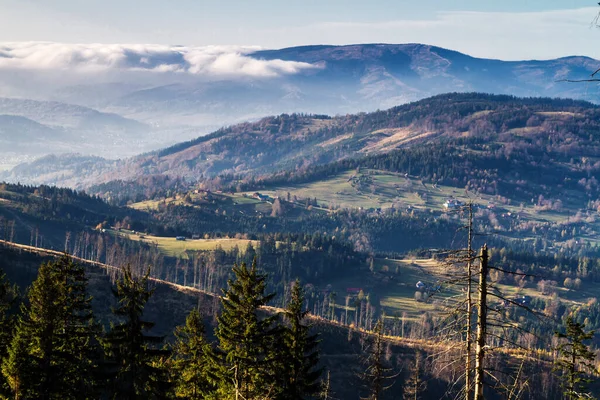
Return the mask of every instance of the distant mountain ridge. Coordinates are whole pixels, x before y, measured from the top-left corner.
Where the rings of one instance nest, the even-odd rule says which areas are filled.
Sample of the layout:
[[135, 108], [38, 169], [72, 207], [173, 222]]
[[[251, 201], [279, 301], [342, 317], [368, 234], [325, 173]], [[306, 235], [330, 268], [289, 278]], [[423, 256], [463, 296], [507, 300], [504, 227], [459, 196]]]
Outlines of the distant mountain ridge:
[[[388, 153], [397, 149], [418, 147], [422, 144], [465, 141], [490, 141], [490, 145], [519, 148], [536, 140], [541, 148], [545, 146], [581, 146], [582, 140], [576, 136], [563, 145], [554, 132], [580, 132], [583, 128], [593, 132], [598, 128], [596, 121], [600, 119], [600, 108], [588, 102], [565, 99], [529, 98], [471, 93], [453, 93], [433, 97], [382, 111], [334, 117], [321, 115], [287, 114], [265, 118], [253, 123], [244, 123], [221, 129], [211, 134], [157, 151], [115, 162], [83, 157], [48, 158], [18, 167], [0, 177], [11, 181], [65, 185], [80, 188], [114, 180], [132, 180], [155, 175], [165, 175], [193, 181], [225, 174], [243, 177], [267, 175], [284, 170], [293, 171], [346, 159]], [[594, 140], [584, 148], [593, 157], [597, 139], [594, 135]]]
[[[0, 131], [11, 137], [0, 150], [0, 165], [15, 165], [19, 162], [52, 153], [80, 153], [85, 156], [100, 156], [113, 159], [127, 157], [198, 138], [221, 127], [248, 121], [255, 122], [266, 116], [286, 113], [342, 115], [386, 109], [444, 93], [457, 92], [474, 92], [513, 95], [523, 97], [562, 97], [600, 103], [600, 90], [596, 84], [573, 84], [561, 80], [586, 78], [600, 66], [600, 61], [585, 57], [569, 57], [552, 60], [506, 61], [476, 58], [455, 51], [422, 44], [361, 44], [342, 46], [321, 45], [258, 51], [244, 55], [258, 60], [275, 60], [310, 64], [314, 66], [294, 73], [267, 77], [222, 78], [207, 80], [201, 76], [181, 75], [173, 81], [165, 82], [161, 73], [146, 73], [144, 83], [130, 82], [131, 74], [115, 75], [112, 82], [94, 82], [93, 76], [84, 84], [63, 84], [44, 99], [42, 90], [38, 100], [0, 98], [0, 114], [25, 117], [46, 127], [21, 126], [0, 120]], [[37, 130], [42, 137], [53, 136], [48, 129], [67, 135], [58, 142], [47, 142], [29, 149], [18, 144], [20, 131], [32, 133]], [[224, 165], [213, 170], [227, 170], [229, 166]], [[5, 79], [0, 70], [0, 86]]]
[[[48, 141], [62, 140], [66, 139], [64, 133], [25, 117], [17, 115], [10, 115], [0, 114], [0, 142], [4, 142], [8, 145], [26, 145], [30, 146], [43, 145]], [[20, 140], [19, 144], [15, 139]]]
[[478, 92], [524, 96], [574, 98], [600, 103], [600, 92], [587, 90], [583, 85], [575, 85], [557, 81], [567, 78], [575, 79], [587, 77], [600, 66], [600, 61], [585, 57], [569, 57], [552, 60], [532, 61], [506, 61], [476, 58], [454, 51], [422, 44], [362, 44], [342, 46], [305, 46], [255, 52], [248, 55], [258, 60], [278, 60], [304, 62], [320, 67], [291, 75], [268, 80], [252, 79], [177, 83], [138, 90], [105, 103], [104, 109], [145, 121], [180, 121], [192, 125], [220, 122], [224, 125], [274, 114], [295, 112], [341, 114], [389, 108], [397, 105], [448, 92]]
[[41, 101], [26, 99], [0, 98], [0, 140], [3, 145], [0, 149], [0, 159], [8, 153], [39, 157], [52, 153], [79, 152], [108, 156], [112, 153], [123, 154], [123, 147], [131, 147], [132, 143], [144, 141], [151, 128], [143, 123], [126, 118], [116, 114], [101, 112], [87, 107], [53, 101]]
[[58, 126], [70, 129], [109, 131], [127, 131], [133, 134], [138, 134], [148, 127], [138, 121], [130, 120], [119, 115], [101, 112], [87, 107], [53, 101], [39, 101], [27, 99], [9, 98], [0, 98], [0, 113], [25, 117], [44, 125], [53, 126]]

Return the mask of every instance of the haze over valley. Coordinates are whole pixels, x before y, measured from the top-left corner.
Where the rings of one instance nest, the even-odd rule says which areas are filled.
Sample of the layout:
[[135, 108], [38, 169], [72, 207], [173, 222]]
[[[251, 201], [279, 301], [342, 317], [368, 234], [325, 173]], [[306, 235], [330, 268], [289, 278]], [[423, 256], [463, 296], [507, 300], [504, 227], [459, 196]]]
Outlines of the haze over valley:
[[446, 92], [480, 92], [530, 97], [561, 97], [599, 102], [598, 91], [589, 89], [589, 85], [569, 85], [561, 80], [582, 78], [594, 72], [597, 62], [587, 57], [569, 57], [545, 61], [505, 61], [476, 58], [454, 51], [422, 44], [327, 46], [309, 46], [272, 50], [259, 50], [252, 48], [131, 45], [76, 45], [53, 43], [5, 44], [0, 47], [3, 57], [0, 63], [0, 106], [0, 162], [4, 170], [49, 154], [75, 153], [112, 159], [128, 157], [199, 137], [229, 125], [284, 113], [326, 114], [331, 116], [385, 109]]
[[0, 0], [0, 399], [93, 400], [101, 399], [282, 400], [576, 400], [600, 398], [600, 81], [600, 8], [587, 0], [418, 2], [338, 0], [318, 1], [138, 0]]

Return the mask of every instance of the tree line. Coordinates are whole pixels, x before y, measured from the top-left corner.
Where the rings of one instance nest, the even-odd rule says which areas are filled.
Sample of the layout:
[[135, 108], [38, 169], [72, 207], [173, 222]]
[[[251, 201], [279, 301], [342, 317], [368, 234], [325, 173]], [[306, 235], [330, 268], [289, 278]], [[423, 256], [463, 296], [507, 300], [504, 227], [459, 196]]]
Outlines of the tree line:
[[2, 393], [5, 398], [20, 399], [167, 399], [172, 398], [205, 399], [301, 399], [319, 393], [320, 377], [318, 339], [307, 324], [303, 290], [297, 281], [293, 286], [288, 307], [280, 314], [268, 314], [262, 309], [275, 295], [266, 292], [266, 275], [259, 272], [255, 262], [250, 266], [244, 263], [233, 268], [234, 278], [230, 280], [221, 300], [222, 308], [215, 331], [216, 343], [208, 342], [202, 317], [197, 309], [192, 311], [183, 326], [176, 328], [173, 343], [166, 344], [164, 337], [154, 336], [149, 333], [154, 324], [144, 318], [144, 308], [153, 291], [148, 284], [148, 273], [137, 277], [129, 267], [124, 268], [114, 288], [117, 305], [112, 311], [116, 321], [107, 328], [100, 326], [93, 313], [84, 268], [66, 255], [59, 259], [41, 265], [37, 278], [27, 291], [26, 300], [20, 304], [18, 313], [11, 312], [18, 300], [17, 290], [2, 277], [0, 298], [2, 374]]

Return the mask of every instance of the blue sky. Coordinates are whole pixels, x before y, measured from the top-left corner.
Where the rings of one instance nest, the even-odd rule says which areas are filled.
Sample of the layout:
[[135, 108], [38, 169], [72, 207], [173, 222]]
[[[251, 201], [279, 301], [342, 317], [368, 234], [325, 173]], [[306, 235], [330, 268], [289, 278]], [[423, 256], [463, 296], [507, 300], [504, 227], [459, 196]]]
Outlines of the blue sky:
[[508, 59], [542, 59], [570, 55], [586, 55], [600, 59], [600, 29], [589, 26], [599, 9], [596, 1], [580, 0], [519, 0], [370, 0], [170, 0], [0, 0], [0, 41], [51, 41], [69, 43], [144, 43], [198, 45], [257, 45], [268, 49], [307, 44], [341, 44], [379, 42], [394, 43], [419, 42], [455, 49], [475, 56]]

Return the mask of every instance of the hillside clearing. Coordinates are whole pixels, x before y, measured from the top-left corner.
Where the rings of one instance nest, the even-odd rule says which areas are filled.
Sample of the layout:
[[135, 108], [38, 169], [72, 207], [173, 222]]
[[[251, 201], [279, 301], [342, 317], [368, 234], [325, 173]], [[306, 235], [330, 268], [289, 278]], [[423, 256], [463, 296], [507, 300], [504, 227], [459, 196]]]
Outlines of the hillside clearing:
[[123, 230], [119, 231], [115, 230], [107, 230], [107, 232], [116, 235], [135, 241], [139, 241], [145, 243], [156, 246], [166, 255], [174, 257], [180, 257], [186, 259], [189, 251], [209, 251], [217, 249], [219, 247], [226, 251], [231, 250], [237, 246], [243, 254], [250, 242], [254, 246], [258, 246], [258, 241], [230, 238], [206, 239], [194, 239], [178, 240], [174, 237], [161, 237], [141, 234], [130, 231]]

